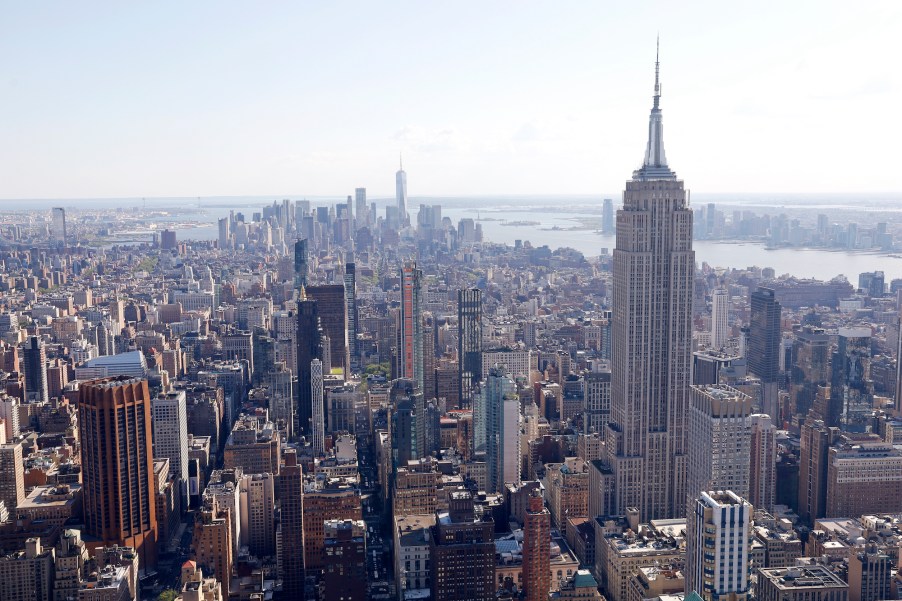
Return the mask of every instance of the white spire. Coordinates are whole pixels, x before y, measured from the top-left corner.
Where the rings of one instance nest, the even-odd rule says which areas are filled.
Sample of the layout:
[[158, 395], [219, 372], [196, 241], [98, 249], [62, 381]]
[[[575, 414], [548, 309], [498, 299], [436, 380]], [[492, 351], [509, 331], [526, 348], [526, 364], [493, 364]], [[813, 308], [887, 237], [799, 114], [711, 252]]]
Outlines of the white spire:
[[653, 105], [650, 115], [648, 142], [642, 168], [633, 175], [642, 179], [674, 179], [675, 175], [668, 167], [663, 141], [663, 130], [662, 115], [660, 107], [661, 88], [659, 76], [659, 38], [656, 53]]

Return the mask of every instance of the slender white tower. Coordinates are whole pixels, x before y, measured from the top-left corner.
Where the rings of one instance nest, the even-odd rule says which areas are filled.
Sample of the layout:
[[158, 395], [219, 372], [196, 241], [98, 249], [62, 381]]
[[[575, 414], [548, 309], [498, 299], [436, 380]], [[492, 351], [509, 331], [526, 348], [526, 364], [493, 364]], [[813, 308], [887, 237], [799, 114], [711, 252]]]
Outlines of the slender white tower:
[[713, 290], [712, 297], [712, 310], [711, 331], [712, 347], [716, 349], [722, 348], [729, 339], [729, 296], [727, 290], [721, 288]]
[[407, 186], [406, 173], [403, 169], [403, 163], [399, 158], [399, 169], [396, 174], [396, 197], [400, 224], [403, 226], [409, 225], [409, 217], [407, 211]]

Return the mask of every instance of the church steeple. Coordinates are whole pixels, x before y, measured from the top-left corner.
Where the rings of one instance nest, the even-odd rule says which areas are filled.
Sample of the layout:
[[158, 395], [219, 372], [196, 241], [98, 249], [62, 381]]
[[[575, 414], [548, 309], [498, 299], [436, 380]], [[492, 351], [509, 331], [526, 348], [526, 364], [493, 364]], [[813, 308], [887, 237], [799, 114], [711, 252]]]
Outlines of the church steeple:
[[663, 143], [663, 130], [662, 113], [660, 107], [661, 87], [659, 73], [659, 41], [658, 39], [655, 67], [655, 80], [653, 100], [653, 106], [650, 113], [648, 141], [642, 168], [633, 173], [635, 179], [675, 179], [676, 175], [669, 169]]

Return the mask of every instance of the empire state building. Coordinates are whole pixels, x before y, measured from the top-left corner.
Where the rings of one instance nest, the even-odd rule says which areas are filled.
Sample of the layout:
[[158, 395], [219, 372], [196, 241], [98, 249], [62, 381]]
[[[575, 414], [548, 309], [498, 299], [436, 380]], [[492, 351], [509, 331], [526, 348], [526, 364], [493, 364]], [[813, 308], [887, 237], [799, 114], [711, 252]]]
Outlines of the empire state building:
[[612, 420], [605, 432], [606, 468], [602, 476], [606, 490], [601, 509], [609, 515], [623, 514], [627, 508], [639, 509], [642, 521], [684, 516], [687, 460], [686, 416], [688, 411], [691, 345], [691, 295], [696, 260], [692, 248], [692, 212], [688, 206], [684, 186], [667, 164], [663, 143], [663, 127], [660, 103], [659, 63], [656, 59], [653, 105], [650, 116], [647, 147], [642, 167], [634, 172], [623, 194], [623, 207], [616, 216], [616, 247], [613, 254], [614, 286], [612, 370]]

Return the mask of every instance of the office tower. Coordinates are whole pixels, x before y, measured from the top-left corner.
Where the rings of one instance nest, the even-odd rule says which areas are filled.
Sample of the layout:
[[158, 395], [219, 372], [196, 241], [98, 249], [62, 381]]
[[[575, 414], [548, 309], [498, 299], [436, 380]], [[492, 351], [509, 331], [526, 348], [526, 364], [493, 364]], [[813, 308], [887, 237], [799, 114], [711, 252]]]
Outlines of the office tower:
[[45, 402], [49, 400], [46, 366], [46, 353], [44, 343], [36, 336], [31, 336], [24, 346], [24, 363], [25, 381], [26, 401], [30, 403], [35, 402]]
[[730, 299], [727, 290], [722, 288], [718, 288], [713, 291], [712, 296], [711, 337], [713, 349], [718, 349], [722, 348], [730, 338], [729, 315], [729, 309]]
[[61, 243], [65, 247], [68, 241], [65, 208], [53, 208], [52, 211], [51, 232], [52, 238], [55, 242]]
[[338, 519], [362, 520], [361, 498], [359, 490], [345, 486], [337, 488], [318, 488], [304, 492], [304, 514], [303, 525], [304, 563], [306, 574], [310, 576], [319, 576], [323, 563], [323, 551], [325, 543], [325, 530], [324, 525], [327, 520]]
[[228, 217], [218, 219], [218, 246], [220, 250], [226, 250], [231, 248], [231, 223]]
[[5, 444], [0, 445], [0, 500], [12, 516], [16, 516], [16, 508], [26, 500], [23, 449], [21, 441], [9, 441]]
[[800, 446], [798, 497], [798, 513], [802, 522], [806, 524], [813, 524], [816, 519], [826, 516], [827, 494], [827, 467], [830, 446], [838, 436], [838, 428], [827, 428], [821, 420], [806, 420], [801, 427]]
[[303, 478], [302, 469], [297, 460], [296, 449], [287, 449], [283, 455], [283, 465], [281, 469], [279, 489], [283, 591], [288, 599], [304, 599], [304, 562], [303, 528], [304, 520], [303, 493]]
[[368, 590], [367, 584], [366, 525], [363, 520], [340, 519], [331, 519], [324, 522], [323, 575], [323, 601], [366, 601]]
[[868, 272], [859, 274], [859, 283], [858, 288], [870, 297], [879, 298], [883, 296], [885, 292], [885, 276], [883, 271], [876, 271], [874, 272]]
[[619, 486], [616, 492], [617, 507], [606, 508], [606, 513], [618, 514], [630, 507], [639, 508], [643, 521], [685, 515], [686, 432], [691, 354], [691, 316], [695, 258], [692, 248], [692, 213], [687, 204], [683, 183], [667, 165], [663, 143], [657, 61], [654, 101], [650, 116], [648, 144], [643, 164], [626, 184], [623, 208], [617, 213], [617, 241], [613, 256], [614, 286], [612, 399], [612, 421], [605, 433], [608, 461]]
[[[830, 338], [822, 328], [806, 325], [799, 331], [795, 332], [795, 339], [792, 346], [792, 362], [790, 378], [792, 410], [795, 415], [806, 416], [814, 404], [819, 387], [826, 386], [830, 377]], [[758, 506], [753, 500], [753, 505]]]
[[487, 474], [486, 491], [504, 493], [508, 484], [520, 484], [520, 402], [514, 381], [507, 376], [502, 366], [496, 366], [490, 369], [483, 388], [478, 394], [483, 396], [482, 403], [485, 408], [486, 422], [473, 426], [485, 428], [486, 470]]
[[584, 410], [583, 417], [584, 433], [595, 433], [602, 434], [605, 427], [611, 418], [611, 374], [609, 366], [599, 371], [585, 373], [582, 379], [583, 388]]
[[163, 250], [171, 250], [176, 249], [178, 245], [177, 240], [177, 236], [175, 231], [167, 230], [162, 230], [160, 238], [160, 248]]
[[293, 377], [292, 373], [287, 367], [285, 362], [279, 361], [268, 374], [269, 402], [270, 418], [280, 429], [283, 423], [288, 440], [293, 439], [295, 418]]
[[356, 228], [359, 229], [368, 225], [369, 223], [367, 199], [366, 192], [366, 188], [356, 188], [355, 190]]
[[298, 434], [308, 436], [312, 435], [311, 424], [313, 413], [311, 363], [314, 359], [321, 359], [323, 350], [322, 333], [319, 317], [317, 301], [306, 298], [302, 286], [297, 313], [297, 373], [298, 377], [297, 390], [297, 396]]
[[391, 420], [391, 440], [395, 467], [406, 466], [408, 461], [417, 460], [426, 455], [426, 407], [424, 395], [412, 380], [404, 379], [393, 380], [390, 395], [390, 406], [394, 408]]
[[312, 448], [314, 453], [318, 455], [324, 453], [325, 425], [324, 381], [323, 364], [319, 359], [313, 359], [310, 364], [310, 381], [311, 390], [310, 395], [312, 410], [311, 428], [312, 442]]
[[751, 525], [753, 507], [743, 498], [731, 490], [714, 492], [702, 492], [695, 500], [687, 519], [687, 543], [685, 583], [687, 593], [694, 592], [707, 601], [738, 601], [751, 598], [751, 571], [750, 550], [752, 539]]
[[351, 364], [355, 366], [359, 363], [359, 357], [357, 344], [358, 326], [358, 316], [356, 294], [356, 266], [354, 262], [347, 262], [344, 277], [344, 290], [346, 306], [348, 351], [351, 358]]
[[779, 376], [779, 356], [781, 341], [781, 305], [776, 299], [774, 290], [759, 286], [758, 290], [751, 294], [748, 348], [748, 370], [761, 379], [764, 395], [763, 408], [765, 413], [772, 416], [779, 424], [781, 417], [778, 408], [778, 394], [777, 383]]
[[550, 577], [551, 573], [550, 560], [550, 513], [544, 506], [543, 498], [539, 489], [533, 489], [528, 499], [523, 529], [523, 562], [522, 573], [526, 601], [547, 601], [550, 590]]
[[273, 474], [267, 473], [256, 473], [254, 474], [245, 474], [240, 481], [240, 503], [242, 544], [246, 543], [251, 553], [255, 556], [260, 558], [274, 555], [276, 550], [275, 535], [275, 488]]
[[317, 301], [320, 323], [324, 334], [329, 338], [330, 346], [331, 368], [340, 367], [347, 379], [350, 375], [349, 367], [348, 330], [348, 318], [346, 310], [345, 291], [345, 286], [340, 284], [330, 285], [309, 286], [305, 289], [307, 297]]
[[304, 238], [296, 241], [294, 245], [294, 275], [295, 273], [294, 287], [299, 288], [302, 286], [306, 286], [309, 272], [308, 257], [308, 239]]
[[848, 437], [844, 435], [828, 450], [826, 476], [826, 516], [865, 515], [881, 515], [898, 511], [902, 494], [902, 452], [875, 434], [866, 435], [855, 434]]
[[462, 488], [449, 494], [449, 508], [447, 513], [436, 514], [436, 524], [430, 530], [431, 583], [433, 601], [495, 601], [495, 563], [494, 524], [491, 514], [485, 513], [481, 518], [476, 516], [472, 494]]
[[848, 575], [846, 579], [849, 585], [849, 601], [864, 601], [893, 598], [893, 584], [896, 561], [888, 554], [886, 546], [869, 544], [863, 547], [858, 545], [849, 555], [848, 562]]
[[169, 474], [178, 480], [184, 501], [187, 492], [188, 472], [188, 440], [186, 391], [180, 390], [173, 392], [159, 394], [151, 403], [151, 410], [153, 425], [153, 458], [158, 459], [169, 459]]
[[605, 198], [603, 201], [602, 224], [602, 234], [611, 234], [615, 233], [615, 229], [614, 208], [613, 199]]
[[239, 468], [245, 473], [270, 473], [278, 476], [281, 462], [281, 437], [272, 422], [264, 420], [263, 416], [247, 415], [242, 415], [233, 428], [227, 440], [223, 454], [224, 469], [234, 469]]
[[396, 198], [398, 217], [400, 228], [409, 225], [409, 217], [407, 211], [407, 184], [406, 173], [403, 169], [403, 163], [400, 163], [399, 170], [396, 174]]
[[235, 550], [237, 535], [233, 529], [233, 515], [230, 509], [211, 499], [196, 515], [193, 528], [191, 546], [194, 559], [198, 565], [203, 567], [206, 572], [215, 575], [222, 585], [222, 591], [224, 595], [228, 595], [232, 576], [232, 567], [237, 557]]
[[691, 504], [702, 491], [719, 490], [730, 490], [747, 499], [749, 492], [749, 483], [752, 399], [738, 390], [725, 385], [692, 386], [690, 392], [690, 406], [688, 420], [688, 438], [689, 456], [687, 476], [687, 499]]
[[403, 264], [400, 272], [401, 280], [401, 303], [399, 335], [399, 357], [400, 377], [413, 380], [420, 389], [424, 389], [423, 354], [422, 273], [416, 266], [416, 262], [410, 261]]
[[476, 288], [458, 290], [458, 339], [459, 349], [458, 364], [460, 375], [460, 408], [471, 408], [473, 394], [476, 387], [482, 379], [482, 291]]
[[870, 377], [871, 351], [871, 329], [867, 327], [843, 328], [838, 329], [837, 350], [833, 353], [829, 408], [824, 420], [827, 427], [840, 427], [843, 431], [864, 432], [870, 423], [873, 410], [873, 382]]
[[87, 532], [108, 544], [133, 547], [140, 558], [140, 565], [146, 569], [155, 566], [157, 530], [153, 478], [151, 401], [147, 381], [120, 377], [83, 382], [79, 389], [78, 416], [79, 436], [82, 447], [83, 493], [84, 516]]
[[772, 512], [775, 501], [776, 479], [776, 428], [770, 416], [763, 414], [752, 414], [751, 423], [749, 501], [755, 508]]
[[0, 436], [0, 445], [5, 441], [12, 442], [19, 438], [20, 432], [20, 401], [18, 397], [8, 395], [4, 393], [0, 393], [0, 418], [5, 436]]
[[221, 336], [223, 358], [227, 360], [247, 361], [248, 367], [248, 374], [252, 376], [255, 369], [253, 347], [253, 334], [248, 331], [239, 331]]

